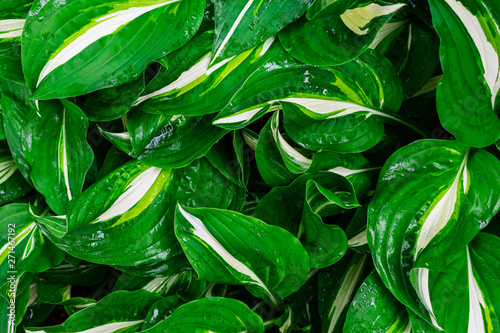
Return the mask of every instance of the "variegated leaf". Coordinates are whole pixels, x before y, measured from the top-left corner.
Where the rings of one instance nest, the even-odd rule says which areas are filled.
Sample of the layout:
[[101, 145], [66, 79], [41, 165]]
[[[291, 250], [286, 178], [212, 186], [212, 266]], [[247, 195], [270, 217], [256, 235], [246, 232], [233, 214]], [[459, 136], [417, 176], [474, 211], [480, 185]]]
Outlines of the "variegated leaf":
[[321, 10], [321, 14], [311, 20], [304, 17], [289, 26], [280, 33], [279, 37], [284, 47], [292, 56], [301, 61], [313, 65], [339, 65], [354, 59], [364, 52], [375, 39], [379, 31], [404, 4], [400, 3], [392, 4], [382, 1], [341, 1], [333, 1]]
[[369, 206], [368, 217], [368, 243], [373, 256], [376, 268], [384, 283], [397, 299], [427, 321], [438, 327], [432, 308], [426, 307], [424, 303], [418, 301], [417, 292], [410, 283], [409, 273], [413, 266], [437, 270], [454, 258], [491, 219], [500, 209], [500, 196], [494, 189], [500, 186], [500, 162], [493, 156], [482, 150], [470, 150], [455, 141], [422, 140], [411, 144], [399, 150], [388, 159], [382, 170], [374, 197]]
[[249, 75], [260, 65], [275, 54], [279, 49], [276, 45], [272, 47], [276, 37], [272, 36], [263, 43], [239, 54], [233, 56], [215, 64], [210, 63], [212, 53], [211, 48], [214, 34], [211, 30], [197, 36], [183, 48], [167, 57], [169, 65], [167, 69], [161, 69], [159, 73], [148, 85], [144, 93], [133, 104], [145, 112], [174, 115], [179, 114], [192, 116], [203, 115], [218, 112], [223, 108], [244, 82]]
[[497, 96], [500, 89], [500, 15], [498, 11], [498, 3], [494, 0], [477, 1], [473, 0], [430, 0], [433, 23], [441, 39], [440, 50], [441, 65], [444, 74], [437, 90], [437, 107], [440, 120], [444, 127], [449, 131], [460, 141], [466, 145], [474, 147], [483, 147], [488, 146], [500, 139], [500, 120], [497, 114], [500, 100]]
[[460, 250], [459, 255], [448, 261], [447, 265], [438, 270], [431, 270], [424, 266], [414, 267], [411, 272], [411, 280], [422, 302], [435, 319], [434, 326], [449, 332], [466, 333], [475, 332], [480, 333], [495, 332], [500, 330], [499, 316], [500, 312], [499, 300], [500, 296], [500, 284], [498, 278], [498, 272], [500, 268], [500, 237], [485, 233], [480, 233], [470, 244]]
[[94, 305], [87, 307], [71, 316], [62, 325], [38, 328], [28, 328], [25, 332], [30, 333], [36, 332], [43, 333], [61, 333], [65, 332], [84, 333], [102, 332], [133, 331], [139, 330], [146, 317], [149, 307], [162, 297], [144, 290], [138, 290], [133, 292], [123, 291], [117, 291], [105, 297]]
[[279, 297], [285, 297], [296, 291], [306, 282], [309, 269], [307, 253], [297, 239], [283, 228], [268, 225], [262, 221], [236, 212], [205, 208], [183, 208], [178, 204], [175, 219], [175, 233], [184, 251], [197, 273], [200, 279], [204, 279], [208, 282], [230, 284], [243, 284], [254, 295], [268, 299], [277, 307]]
[[16, 278], [25, 272], [31, 272], [35, 273], [42, 272], [61, 263], [64, 258], [65, 254], [54, 246], [47, 238], [45, 238], [29, 212], [29, 204], [16, 203], [0, 206], [0, 224], [4, 231], [0, 241], [0, 266], [1, 270], [0, 277], [2, 281], [6, 281], [7, 276], [14, 275]]
[[331, 333], [338, 333], [343, 332], [344, 322], [351, 302], [360, 286], [372, 268], [371, 261], [368, 255], [354, 254], [348, 252], [340, 261], [330, 267], [320, 271], [318, 281], [319, 305], [319, 311], [321, 318], [321, 322], [322, 332]]
[[254, 46], [262, 43], [267, 39], [274, 35], [288, 24], [302, 16], [305, 12], [312, 0], [298, 0], [294, 1], [284, 0], [266, 0], [262, 1], [252, 0], [238, 1], [216, 0], [215, 5], [215, 29], [216, 35], [214, 41], [210, 63], [215, 64], [223, 60], [248, 50]]
[[59, 215], [66, 214], [68, 202], [81, 193], [86, 173], [92, 163], [94, 156], [92, 150], [86, 140], [88, 121], [86, 117], [78, 107], [69, 101], [64, 100], [60, 101], [42, 101], [38, 103], [38, 109], [30, 109], [23, 135], [26, 158], [31, 167], [30, 177], [37, 190], [43, 194], [52, 210]]
[[[35, 1], [29, 13], [23, 33], [22, 46], [23, 68], [28, 86], [34, 93], [33, 98], [38, 100], [82, 95], [96, 90], [118, 85], [131, 81], [139, 76], [150, 61], [155, 60], [182, 46], [194, 35], [202, 20], [205, 0], [159, 0], [137, 1], [130, 0], [114, 1], [103, 1], [91, 0], [73, 2]], [[60, 29], [54, 27], [65, 27]]]
[[7, 144], [0, 142], [0, 205], [5, 204], [26, 194], [31, 190], [31, 187], [24, 179], [11, 155]]

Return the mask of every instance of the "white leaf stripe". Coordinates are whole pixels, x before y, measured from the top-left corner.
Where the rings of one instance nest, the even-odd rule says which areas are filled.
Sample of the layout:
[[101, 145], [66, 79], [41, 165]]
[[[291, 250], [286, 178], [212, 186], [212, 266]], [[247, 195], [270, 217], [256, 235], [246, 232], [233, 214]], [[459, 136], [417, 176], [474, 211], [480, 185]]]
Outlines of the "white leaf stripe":
[[186, 85], [205, 75], [208, 69], [212, 53], [209, 52], [198, 62], [193, 66], [186, 71], [183, 72], [176, 80], [164, 87], [158, 90], [143, 96], [139, 97], [133, 104], [134, 107], [145, 101], [159, 95], [165, 94], [173, 90], [181, 88]]
[[[123, 331], [125, 328], [133, 326], [141, 323], [145, 321], [143, 320], [135, 320], [137, 321], [118, 322], [110, 323], [92, 328], [81, 331], [72, 331], [72, 333], [111, 333], [119, 331]], [[26, 330], [26, 333], [47, 333], [46, 331], [42, 330], [38, 330], [34, 331]]]
[[[472, 14], [461, 2], [454, 0], [444, 0], [459, 18], [465, 27], [477, 49], [483, 66], [485, 80], [492, 94], [492, 108], [495, 104], [495, 99], [500, 87], [500, 69], [499, 56], [493, 45], [488, 39], [477, 17]], [[491, 24], [488, 24], [490, 28], [495, 27], [495, 33], [500, 35], [500, 30], [495, 21], [490, 19]]]
[[8, 180], [15, 172], [18, 169], [16, 164], [15, 164], [14, 160], [6, 160], [8, 161], [1, 162], [0, 165], [0, 184]]
[[340, 17], [344, 23], [350, 30], [359, 35], [367, 35], [369, 28], [361, 29], [365, 27], [374, 19], [381, 16], [385, 16], [393, 13], [405, 5], [406, 4], [397, 4], [385, 6], [380, 5], [375, 3], [372, 3], [364, 7], [359, 7], [351, 9], [346, 10]]
[[23, 253], [21, 260], [23, 260], [28, 257], [31, 252], [35, 249], [35, 244], [36, 242], [35, 235], [38, 230], [37, 228], [33, 228], [30, 232], [28, 237], [28, 241]]
[[245, 265], [228, 252], [208, 230], [200, 219], [184, 210], [179, 204], [178, 206], [178, 210], [193, 227], [193, 234], [203, 241], [220, 256], [223, 261], [233, 269], [242, 274], [248, 276], [251, 280], [243, 282], [257, 285], [264, 289], [274, 303], [277, 304], [272, 294], [267, 287], [256, 274]]
[[249, 0], [246, 4], [245, 6], [239, 14], [223, 41], [215, 53], [212, 62], [216, 60], [220, 54], [224, 49], [234, 33], [234, 32], [247, 12], [250, 7], [254, 1], [255, 0]]
[[350, 239], [348, 241], [348, 246], [353, 247], [355, 247], [365, 245], [367, 244], [367, 233], [366, 229], [364, 230]]
[[381, 168], [382, 167], [377, 167], [362, 169], [350, 169], [342, 167], [336, 167], [331, 169], [330, 169], [327, 171], [346, 177], [350, 175], [360, 173], [367, 172], [375, 170], [380, 170]]
[[[458, 190], [459, 181], [462, 176], [466, 178], [467, 170], [466, 168], [469, 152], [468, 150], [465, 154], [460, 167], [450, 187], [440, 194], [439, 198], [427, 216], [423, 218], [423, 223], [419, 232], [415, 246], [414, 259], [415, 261], [421, 252], [438, 233], [447, 225], [455, 210], [457, 199], [460, 194]], [[467, 189], [463, 188], [464, 193]]]
[[170, 92], [181, 88], [203, 77], [204, 76], [203, 80], [199, 80], [198, 84], [202, 82], [210, 75], [215, 71], [233, 59], [234, 57], [229, 58], [222, 61], [213, 66], [210, 67], [210, 59], [212, 54], [213, 53], [209, 52], [197, 63], [186, 71], [182, 73], [178, 79], [166, 86], [156, 91], [141, 97], [135, 102], [134, 102], [133, 106], [138, 105], [148, 99], [150, 99], [156, 96], [166, 94]]
[[432, 91], [436, 90], [438, 84], [442, 78], [442, 75], [438, 75], [440, 76], [437, 76], [430, 78], [428, 82], [423, 86], [421, 90], [420, 90], [412, 96], [412, 98]]
[[388, 36], [393, 32], [402, 26], [409, 22], [409, 20], [401, 20], [403, 21], [393, 22], [389, 22], [384, 25], [379, 31], [376, 36], [374, 40], [370, 45], [369, 48], [374, 49]]
[[68, 199], [72, 201], [72, 195], [70, 186], [69, 181], [69, 173], [67, 157], [67, 149], [66, 140], [67, 142], [66, 133], [66, 108], [63, 109], [63, 114], [61, 130], [58, 145], [58, 162], [59, 168], [62, 172], [62, 174], [67, 192]]
[[358, 262], [354, 264], [349, 268], [342, 281], [334, 301], [330, 308], [329, 315], [328, 313], [329, 323], [327, 333], [332, 333], [336, 326], [339, 318], [344, 309], [349, 303], [355, 287], [363, 271], [367, 255], [363, 255]]
[[[140, 16], [153, 10], [181, 0], [168, 0], [154, 5], [144, 6], [138, 6], [119, 11], [97, 18], [91, 23], [84, 27], [73, 35], [75, 36], [83, 30], [87, 30], [85, 32], [74, 39], [67, 45], [63, 44], [59, 49], [54, 52], [50, 59], [45, 65], [40, 73], [36, 86], [38, 87], [42, 80], [53, 71], [60, 66], [66, 63], [75, 56], [83, 51], [89, 46], [101, 38], [115, 33], [118, 29], [134, 20]], [[70, 36], [67, 40], [71, 40]]]
[[482, 308], [485, 308], [486, 306], [482, 293], [474, 276], [471, 261], [470, 259], [469, 246], [466, 246], [467, 259], [468, 275], [469, 299], [469, 313], [468, 328], [468, 332], [481, 333], [486, 332], [483, 317]]
[[430, 297], [429, 284], [429, 269], [425, 268], [416, 268], [416, 290], [419, 297], [429, 314], [433, 325], [438, 329], [443, 330], [438, 324], [435, 315], [433, 311], [432, 305]]
[[[36, 223], [34, 222], [33, 222], [21, 229], [17, 231], [17, 232], [12, 241], [13, 242], [15, 242], [15, 244], [19, 244], [23, 239], [27, 237], [32, 230], [36, 227]], [[0, 250], [0, 263], [1, 263], [7, 258], [8, 254], [10, 251], [9, 242], [6, 242], [2, 247]]]
[[153, 185], [163, 169], [154, 167], [150, 167], [135, 177], [127, 187], [126, 191], [120, 195], [110, 207], [93, 222], [94, 223], [105, 221], [122, 214], [126, 212], [137, 204]]
[[10, 19], [6, 20], [0, 20], [0, 38], [10, 38], [21, 37], [23, 29], [25, 23], [25, 19]]
[[305, 171], [309, 168], [312, 163], [312, 160], [306, 157], [299, 152], [294, 148], [284, 139], [279, 131], [279, 117], [276, 116], [273, 126], [271, 127], [272, 131], [273, 137], [276, 143], [280, 147], [280, 151], [284, 153], [289, 161], [294, 164], [303, 171]]

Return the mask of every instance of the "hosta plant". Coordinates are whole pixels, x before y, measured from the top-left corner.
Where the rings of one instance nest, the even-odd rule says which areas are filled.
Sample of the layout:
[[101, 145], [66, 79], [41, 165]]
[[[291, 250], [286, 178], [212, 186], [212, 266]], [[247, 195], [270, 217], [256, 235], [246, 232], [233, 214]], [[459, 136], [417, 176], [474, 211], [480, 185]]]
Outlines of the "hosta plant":
[[0, 10], [0, 332], [94, 333], [129, 332], [192, 332], [433, 333], [500, 333], [500, 23], [500, 2], [493, 0], [86, 0], [2, 0]]

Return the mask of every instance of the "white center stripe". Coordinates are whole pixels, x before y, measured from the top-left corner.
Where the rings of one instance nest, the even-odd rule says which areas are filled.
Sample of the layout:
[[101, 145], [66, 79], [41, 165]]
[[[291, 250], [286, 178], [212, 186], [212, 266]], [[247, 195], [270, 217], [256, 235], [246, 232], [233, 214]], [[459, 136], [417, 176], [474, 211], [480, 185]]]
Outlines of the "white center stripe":
[[452, 185], [441, 194], [442, 196], [425, 219], [423, 223], [417, 239], [414, 255], [414, 261], [420, 253], [437, 234], [445, 227], [455, 211], [455, 205], [459, 194], [458, 189], [459, 181], [464, 172], [467, 172], [466, 167], [469, 151], [467, 151], [464, 157], [461, 165], [453, 181]]
[[86, 48], [101, 38], [112, 34], [124, 25], [132, 21], [140, 16], [157, 8], [165, 6], [172, 3], [178, 2], [181, 0], [172, 0], [150, 6], [140, 7], [134, 7], [109, 14], [95, 20], [98, 24], [91, 23], [92, 26], [84, 33], [69, 44], [60, 49], [53, 54], [51, 58], [45, 65], [40, 74], [37, 84], [37, 88], [41, 81], [49, 74], [58, 67], [64, 64], [81, 52]]
[[251, 281], [244, 281], [249, 283], [258, 285], [267, 292], [274, 304], [276, 304], [276, 301], [267, 287], [256, 274], [252, 271], [244, 264], [238, 260], [226, 250], [208, 230], [200, 219], [184, 210], [179, 204], [178, 209], [184, 217], [194, 228], [193, 234], [199, 238], [209, 246], [232, 268], [240, 273], [249, 277]]
[[[496, 96], [500, 88], [500, 67], [498, 55], [493, 45], [489, 42], [477, 17], [475, 16], [460, 2], [452, 0], [445, 0], [446, 2], [460, 19], [467, 30], [475, 45], [479, 53], [484, 71], [484, 77], [492, 94], [492, 106], [494, 107]], [[493, 21], [490, 27], [496, 26], [496, 33], [500, 34], [499, 29]]]
[[216, 59], [225, 47], [228, 41], [229, 41], [237, 27], [252, 4], [254, 0], [249, 0], [243, 9], [238, 16], [236, 20], [232, 26], [231, 27], [228, 33], [219, 47], [214, 56], [212, 62], [216, 60]]
[[468, 275], [469, 299], [469, 311], [468, 332], [480, 333], [484, 333], [485, 331], [483, 316], [481, 308], [486, 306], [484, 301], [483, 296], [476, 280], [473, 273], [472, 265], [470, 259], [469, 247], [466, 246], [467, 257]]
[[143, 196], [144, 196], [154, 183], [162, 170], [161, 168], [151, 167], [144, 171], [133, 180], [128, 186], [127, 190], [122, 194], [118, 198], [109, 209], [97, 218], [93, 223], [95, 223], [108, 220], [114, 217], [122, 214], [126, 212], [139, 202]]

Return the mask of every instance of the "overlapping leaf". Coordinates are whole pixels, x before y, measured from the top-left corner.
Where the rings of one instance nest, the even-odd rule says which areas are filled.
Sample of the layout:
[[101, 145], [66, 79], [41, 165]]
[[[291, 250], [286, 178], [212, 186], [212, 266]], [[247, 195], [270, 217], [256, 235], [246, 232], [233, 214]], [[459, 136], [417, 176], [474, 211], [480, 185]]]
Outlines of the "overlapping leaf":
[[448, 130], [460, 141], [466, 145], [474, 147], [484, 147], [492, 144], [500, 138], [500, 120], [497, 114], [499, 104], [497, 97], [500, 86], [500, 17], [498, 11], [498, 5], [495, 1], [447, 0], [430, 0], [433, 23], [441, 39], [440, 50], [441, 64], [444, 74], [437, 91], [437, 107], [441, 123]]
[[118, 1], [52, 2], [36, 1], [29, 12], [22, 39], [22, 53], [23, 69], [28, 86], [34, 93], [34, 98], [39, 99], [61, 98], [75, 96], [128, 82], [138, 77], [150, 61], [155, 60], [182, 46], [194, 35], [202, 20], [205, 1], [167, 0], [136, 1]]

